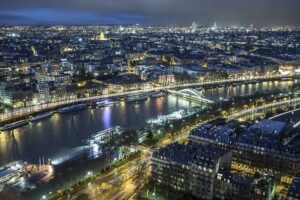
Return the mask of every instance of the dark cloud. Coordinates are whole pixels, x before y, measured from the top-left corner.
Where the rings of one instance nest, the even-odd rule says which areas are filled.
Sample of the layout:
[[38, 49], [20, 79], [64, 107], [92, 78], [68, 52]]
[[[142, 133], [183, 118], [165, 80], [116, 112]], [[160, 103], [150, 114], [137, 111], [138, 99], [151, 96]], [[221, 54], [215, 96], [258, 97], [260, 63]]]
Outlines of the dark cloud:
[[[246, 25], [253, 24], [258, 26], [273, 25], [300, 25], [300, 12], [298, 12], [300, 5], [300, 0], [1, 0], [1, 6], [0, 10], [12, 12], [22, 10], [49, 9], [58, 12], [63, 12], [67, 11], [75, 14], [82, 13], [90, 13], [96, 17], [92, 20], [97, 20], [99, 15], [103, 16], [107, 15], [119, 17], [121, 18], [114, 21], [122, 23], [122, 15], [127, 16], [133, 16], [129, 21], [134, 20], [141, 22], [140, 18], [145, 18], [144, 23], [165, 24], [189, 24], [193, 21], [197, 22], [202, 25], [207, 25], [211, 24], [215, 21], [223, 25]], [[1, 21], [5, 21], [3, 18]]]
[[18, 15], [4, 13], [0, 13], [0, 22], [6, 22], [8, 24], [15, 24], [17, 23], [21, 24], [25, 23], [27, 24], [31, 23], [33, 19], [31, 19], [31, 18]]
[[94, 13], [78, 11], [67, 11], [48, 9], [33, 9], [31, 10], [18, 10], [17, 12], [13, 11], [0, 12], [0, 24], [128, 24], [137, 23], [146, 24], [151, 21], [146, 17], [132, 14], [112, 13]]

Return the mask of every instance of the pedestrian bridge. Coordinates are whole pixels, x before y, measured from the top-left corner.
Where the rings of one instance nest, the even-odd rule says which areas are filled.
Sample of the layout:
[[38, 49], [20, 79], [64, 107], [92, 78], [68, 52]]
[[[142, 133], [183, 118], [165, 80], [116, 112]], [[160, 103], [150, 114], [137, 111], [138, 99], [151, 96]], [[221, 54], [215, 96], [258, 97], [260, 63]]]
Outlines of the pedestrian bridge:
[[203, 103], [214, 103], [213, 101], [206, 98], [205, 97], [203, 94], [202, 90], [199, 91], [195, 89], [187, 88], [189, 89], [184, 89], [176, 91], [177, 90], [168, 90], [168, 92], [176, 96], [181, 97], [186, 99]]

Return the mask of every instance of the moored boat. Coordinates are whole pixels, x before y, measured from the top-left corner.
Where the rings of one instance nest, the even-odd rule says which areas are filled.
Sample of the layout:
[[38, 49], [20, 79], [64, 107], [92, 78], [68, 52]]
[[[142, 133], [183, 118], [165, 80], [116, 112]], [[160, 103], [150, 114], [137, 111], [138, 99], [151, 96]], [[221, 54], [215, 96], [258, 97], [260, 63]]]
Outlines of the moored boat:
[[148, 97], [145, 95], [131, 95], [133, 96], [128, 96], [126, 99], [126, 101], [130, 103], [131, 102], [136, 102], [146, 100]]
[[166, 96], [167, 95], [163, 92], [159, 92], [161, 93], [156, 93], [151, 95], [151, 97], [156, 98], [158, 98]]
[[44, 119], [52, 116], [53, 114], [53, 112], [47, 112], [42, 114], [34, 116], [33, 115], [30, 119], [30, 122], [32, 122]]
[[106, 100], [102, 100], [104, 101], [100, 101], [96, 103], [98, 107], [103, 107], [110, 106], [116, 103], [114, 101]]
[[81, 110], [87, 108], [87, 104], [76, 104], [78, 105], [74, 105], [58, 109], [58, 112], [62, 114], [65, 113], [75, 111]]
[[14, 129], [25, 125], [29, 123], [30, 122], [26, 119], [27, 120], [21, 120], [13, 123], [7, 124], [0, 129], [2, 131], [6, 131]]

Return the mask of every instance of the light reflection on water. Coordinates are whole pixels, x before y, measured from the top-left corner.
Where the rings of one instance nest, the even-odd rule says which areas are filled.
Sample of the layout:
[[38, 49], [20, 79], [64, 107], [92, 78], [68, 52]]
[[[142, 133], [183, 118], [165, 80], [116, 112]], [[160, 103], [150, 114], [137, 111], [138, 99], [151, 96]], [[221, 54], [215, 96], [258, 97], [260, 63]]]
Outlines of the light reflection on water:
[[[38, 162], [38, 158], [43, 156], [47, 159], [56, 155], [62, 151], [81, 145], [83, 140], [87, 138], [89, 135], [101, 130], [118, 125], [127, 128], [138, 128], [144, 126], [147, 120], [156, 117], [161, 114], [165, 115], [180, 109], [198, 105], [196, 103], [181, 99], [169, 95], [165, 97], [151, 99], [137, 103], [132, 103], [120, 102], [110, 107], [90, 109], [73, 113], [69, 113], [61, 115], [57, 114], [53, 115], [50, 119], [43, 120], [39, 122], [30, 124], [24, 127], [0, 134], [0, 164], [4, 164], [14, 160], [20, 159], [32, 162]], [[237, 95], [245, 95], [260, 91], [268, 91], [281, 89], [285, 91], [289, 90], [292, 85], [292, 81], [283, 82], [276, 81], [272, 82], [268, 82], [231, 87], [208, 89], [204, 91], [204, 95], [209, 99], [216, 100], [221, 97], [226, 98]]]

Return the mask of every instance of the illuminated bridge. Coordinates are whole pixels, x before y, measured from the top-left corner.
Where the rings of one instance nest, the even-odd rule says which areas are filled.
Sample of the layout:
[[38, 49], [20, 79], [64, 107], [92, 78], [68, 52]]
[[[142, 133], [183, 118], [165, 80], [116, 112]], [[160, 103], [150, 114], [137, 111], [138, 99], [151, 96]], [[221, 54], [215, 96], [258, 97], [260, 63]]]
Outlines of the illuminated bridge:
[[202, 91], [199, 91], [195, 89], [191, 89], [190, 88], [186, 89], [183, 89], [178, 91], [172, 90], [168, 90], [168, 92], [176, 96], [180, 97], [194, 101], [205, 103], [214, 103], [213, 101], [208, 99], [204, 96]]

